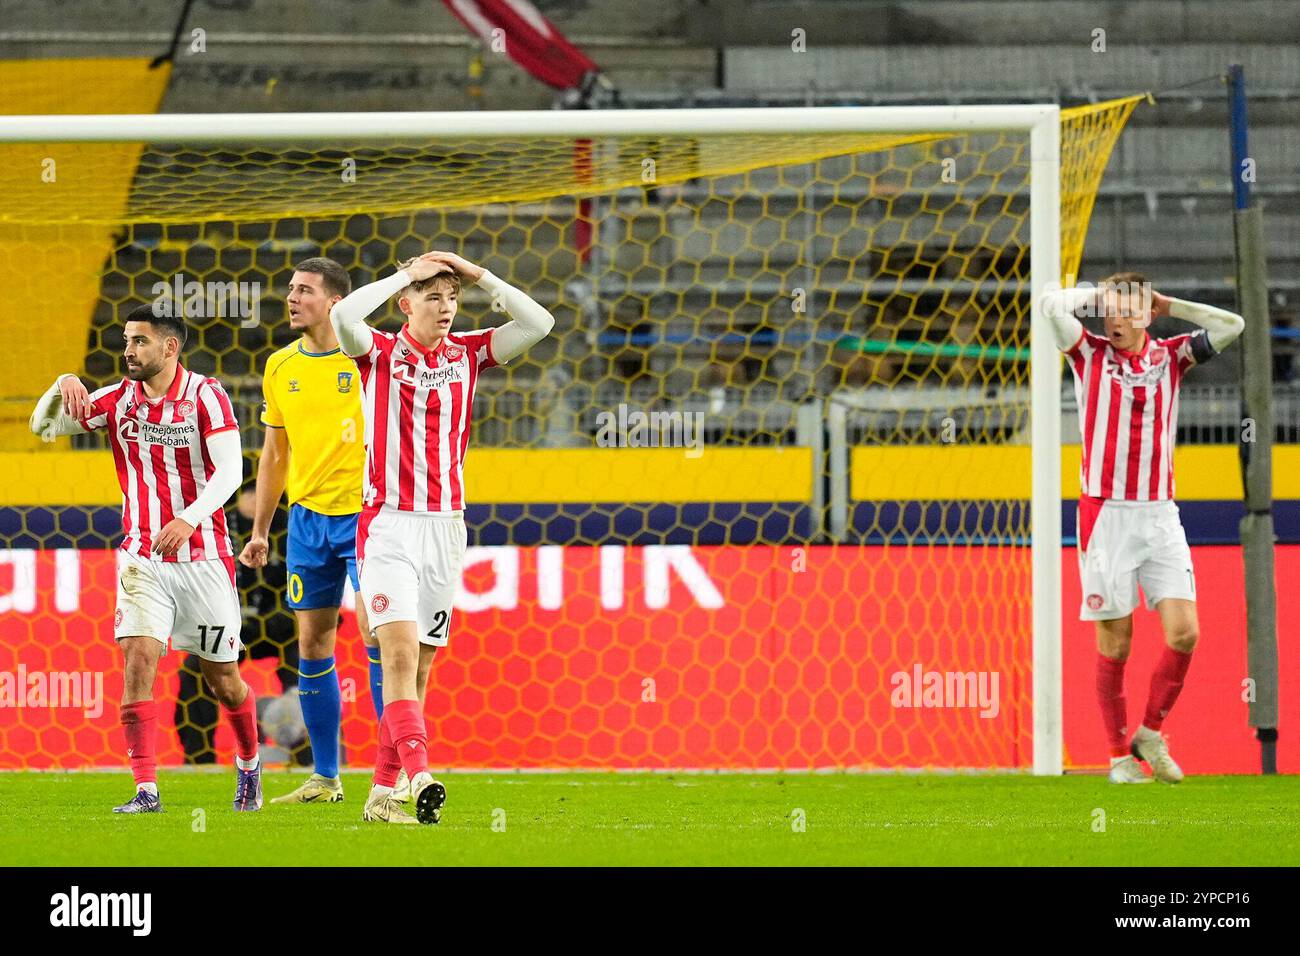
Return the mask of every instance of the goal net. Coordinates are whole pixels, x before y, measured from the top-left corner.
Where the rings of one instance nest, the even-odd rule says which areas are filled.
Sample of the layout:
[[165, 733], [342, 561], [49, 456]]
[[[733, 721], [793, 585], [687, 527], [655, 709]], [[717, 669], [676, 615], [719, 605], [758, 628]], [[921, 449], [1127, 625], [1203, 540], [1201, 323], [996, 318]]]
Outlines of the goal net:
[[[1059, 463], [1054, 420], [1060, 376], [1055, 352], [1032, 358], [1031, 291], [1076, 273], [1097, 185], [1136, 98], [1073, 109], [998, 107], [364, 116], [365, 122], [306, 117], [138, 117], [112, 128], [93, 116], [0, 123], [0, 234], [4, 498], [0, 521], [0, 671], [10, 687], [0, 714], [0, 768], [118, 766], [123, 746], [116, 716], [122, 669], [111, 640], [120, 500], [112, 459], [98, 435], [42, 445], [25, 430], [30, 406], [58, 372], [77, 371], [92, 389], [121, 377], [122, 319], [132, 306], [164, 296], [183, 302], [191, 331], [183, 364], [222, 380], [236, 404], [250, 480], [262, 441], [260, 376], [269, 354], [293, 341], [283, 300], [294, 262], [323, 254], [345, 265], [355, 286], [390, 273], [395, 262], [431, 248], [455, 250], [525, 290], [557, 317], [554, 333], [517, 362], [481, 377], [466, 472], [470, 549], [449, 648], [435, 661], [428, 698], [431, 764], [456, 767], [731, 768], [1059, 768], [1059, 597], [1035, 618], [1035, 588], [1059, 589], [1059, 528], [1035, 535], [1033, 481], [1059, 483], [1035, 507], [1060, 518]], [[264, 701], [263, 731], [291, 760], [306, 747], [293, 716], [293, 632], [275, 570], [241, 576], [248, 678]], [[232, 747], [192, 666], [171, 652], [160, 670], [160, 763], [203, 762]], [[375, 723], [348, 589], [339, 643], [346, 762], [363, 767], [373, 759]], [[464, 289], [458, 328], [503, 322], [482, 293]], [[1034, 164], [1032, 125], [1048, 111], [1059, 128]], [[1035, 187], [1057, 189], [1060, 208], [1034, 208]], [[230, 503], [237, 550], [250, 526]], [[395, 330], [395, 308], [373, 320]]]

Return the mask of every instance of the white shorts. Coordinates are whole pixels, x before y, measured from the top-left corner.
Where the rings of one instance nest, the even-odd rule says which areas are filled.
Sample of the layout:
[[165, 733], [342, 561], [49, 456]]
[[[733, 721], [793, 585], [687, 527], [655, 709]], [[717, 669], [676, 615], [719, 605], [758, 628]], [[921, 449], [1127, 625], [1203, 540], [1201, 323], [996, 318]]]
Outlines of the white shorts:
[[1168, 597], [1196, 601], [1195, 581], [1191, 554], [1175, 503], [1171, 500], [1144, 502], [1136, 501], [1083, 499], [1079, 508], [1079, 564], [1082, 598], [1079, 619], [1086, 621], [1109, 620], [1127, 617], [1137, 608], [1139, 584], [1149, 610]]
[[240, 638], [242, 615], [236, 588], [232, 558], [179, 562], [152, 561], [124, 551], [118, 551], [118, 576], [114, 632], [115, 640], [136, 636], [151, 637], [177, 650], [196, 654], [209, 661], [228, 662], [237, 660], [242, 644]]
[[462, 512], [418, 513], [380, 507], [376, 512], [363, 511], [358, 525], [356, 550], [362, 596], [365, 600], [371, 629], [397, 621], [415, 621], [421, 644], [443, 647], [448, 644], [454, 595], [460, 579], [467, 542], [467, 533]]

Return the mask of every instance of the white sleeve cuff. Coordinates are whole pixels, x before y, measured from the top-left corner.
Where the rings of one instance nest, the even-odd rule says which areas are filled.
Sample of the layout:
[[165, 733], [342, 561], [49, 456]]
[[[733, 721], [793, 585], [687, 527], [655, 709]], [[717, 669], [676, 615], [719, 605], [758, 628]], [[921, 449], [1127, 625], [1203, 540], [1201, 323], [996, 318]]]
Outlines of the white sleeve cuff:
[[368, 354], [373, 344], [373, 331], [366, 323], [366, 319], [387, 300], [412, 282], [405, 270], [399, 270], [392, 275], [360, 287], [335, 304], [330, 311], [330, 320], [344, 353], [351, 357], [357, 357]]
[[498, 364], [504, 364], [525, 351], [548, 334], [554, 326], [554, 318], [550, 312], [525, 293], [489, 271], [485, 269], [478, 281], [479, 285], [500, 300], [511, 320], [496, 330], [492, 340], [492, 356]]
[[1221, 352], [1237, 338], [1244, 329], [1244, 319], [1238, 314], [1212, 306], [1170, 297], [1170, 315], [1175, 318], [1191, 322], [1205, 329], [1211, 345], [1216, 352]]
[[239, 429], [230, 429], [207, 436], [206, 447], [215, 467], [203, 490], [192, 504], [177, 515], [195, 528], [207, 517], [226, 504], [239, 487], [242, 477], [242, 455]]

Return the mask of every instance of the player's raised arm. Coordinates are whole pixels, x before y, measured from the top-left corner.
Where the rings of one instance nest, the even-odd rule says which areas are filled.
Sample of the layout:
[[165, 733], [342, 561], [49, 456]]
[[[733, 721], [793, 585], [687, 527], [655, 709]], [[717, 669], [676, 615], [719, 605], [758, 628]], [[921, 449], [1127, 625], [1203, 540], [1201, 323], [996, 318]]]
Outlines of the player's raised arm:
[[1044, 313], [1052, 323], [1057, 348], [1062, 351], [1068, 351], [1078, 344], [1083, 335], [1084, 329], [1076, 314], [1080, 309], [1095, 302], [1099, 290], [1093, 287], [1084, 287], [1055, 290], [1044, 295], [1040, 300]]
[[1235, 313], [1208, 305], [1170, 297], [1156, 296], [1156, 304], [1158, 310], [1162, 298], [1167, 304], [1167, 313], [1175, 318], [1191, 322], [1206, 330], [1209, 343], [1216, 353], [1220, 352], [1234, 341], [1244, 330], [1245, 323], [1243, 317]]
[[81, 422], [91, 414], [92, 404], [88, 391], [75, 374], [66, 373], [59, 376], [39, 400], [29, 420], [29, 429], [48, 443], [63, 435], [83, 434], [89, 431]]
[[466, 260], [456, 254], [436, 251], [427, 254], [425, 258], [444, 263], [459, 274], [474, 281], [500, 301], [511, 320], [493, 331], [491, 350], [493, 359], [499, 364], [504, 364], [521, 354], [548, 334], [554, 326], [554, 318], [550, 312], [522, 291], [489, 271]]
[[373, 346], [373, 333], [365, 320], [391, 297], [412, 283], [427, 278], [441, 271], [448, 271], [449, 267], [425, 255], [389, 276], [358, 288], [335, 304], [330, 311], [330, 321], [344, 353], [353, 358], [367, 355]]

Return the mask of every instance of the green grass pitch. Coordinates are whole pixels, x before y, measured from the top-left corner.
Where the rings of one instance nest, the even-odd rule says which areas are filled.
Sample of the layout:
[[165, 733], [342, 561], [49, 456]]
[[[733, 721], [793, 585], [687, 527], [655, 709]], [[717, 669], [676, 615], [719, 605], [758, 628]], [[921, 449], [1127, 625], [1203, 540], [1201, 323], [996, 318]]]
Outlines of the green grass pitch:
[[[1189, 777], [1182, 785], [1113, 786], [1099, 776], [803, 774], [459, 773], [443, 775], [449, 794], [441, 825], [426, 828], [367, 824], [359, 819], [369, 777], [361, 772], [344, 774], [346, 801], [335, 805], [267, 806], [256, 815], [232, 812], [234, 773], [162, 772], [159, 780], [166, 813], [132, 818], [108, 812], [133, 792], [129, 776], [121, 773], [4, 773], [0, 782], [8, 812], [0, 816], [0, 858], [10, 865], [102, 866], [235, 865], [255, 866], [506, 865], [1293, 865], [1300, 863], [1300, 777]], [[286, 792], [303, 779], [300, 775], [269, 771], [264, 780], [267, 798]]]

